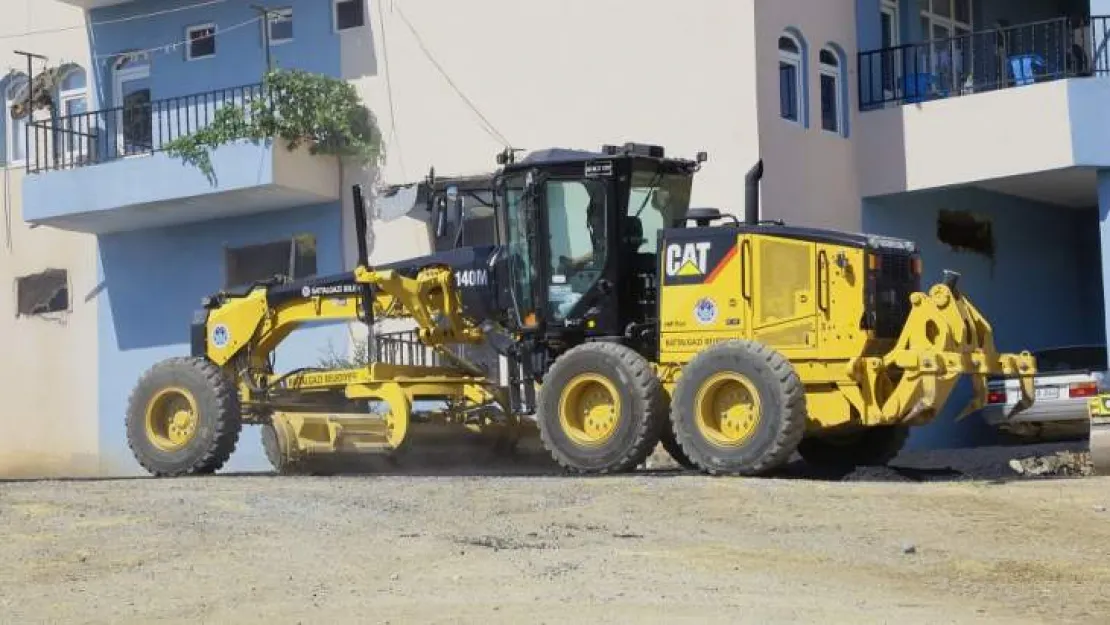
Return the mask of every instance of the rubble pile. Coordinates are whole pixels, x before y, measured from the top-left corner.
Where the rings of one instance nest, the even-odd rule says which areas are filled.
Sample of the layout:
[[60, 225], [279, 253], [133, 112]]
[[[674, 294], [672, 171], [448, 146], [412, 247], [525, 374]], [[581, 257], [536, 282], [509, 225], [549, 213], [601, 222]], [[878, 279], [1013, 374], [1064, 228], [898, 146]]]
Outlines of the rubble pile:
[[1089, 452], [1067, 451], [1061, 451], [1050, 455], [1010, 459], [1009, 464], [1010, 468], [1020, 475], [1032, 477], [1053, 476], [1090, 476], [1094, 474]]

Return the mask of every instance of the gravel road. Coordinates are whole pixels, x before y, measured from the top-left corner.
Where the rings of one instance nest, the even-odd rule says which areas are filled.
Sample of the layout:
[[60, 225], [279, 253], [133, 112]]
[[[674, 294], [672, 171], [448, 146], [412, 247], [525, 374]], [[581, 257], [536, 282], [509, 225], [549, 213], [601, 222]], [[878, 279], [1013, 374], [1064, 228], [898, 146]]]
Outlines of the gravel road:
[[517, 474], [504, 466], [485, 475], [429, 474], [311, 478], [240, 475], [168, 480], [142, 479], [7, 482], [0, 484], [0, 519], [6, 535], [0, 546], [0, 612], [3, 622], [20, 623], [637, 623], [1107, 623], [1110, 613], [1110, 478], [1022, 478], [1005, 466], [1016, 452], [1004, 449], [902, 458], [898, 468], [819, 480], [798, 470], [768, 479], [711, 478], [659, 468], [620, 478], [567, 478], [536, 464]]

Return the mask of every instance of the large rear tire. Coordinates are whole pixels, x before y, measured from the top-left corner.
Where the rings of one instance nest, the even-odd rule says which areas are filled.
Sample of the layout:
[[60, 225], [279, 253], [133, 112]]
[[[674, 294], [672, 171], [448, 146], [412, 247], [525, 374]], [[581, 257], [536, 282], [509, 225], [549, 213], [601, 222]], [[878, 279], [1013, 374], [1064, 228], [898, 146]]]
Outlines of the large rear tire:
[[242, 427], [242, 417], [237, 388], [220, 368], [205, 358], [171, 358], [155, 365], [141, 377], [130, 397], [126, 417], [126, 429], [129, 446], [139, 464], [153, 476], [173, 476], [214, 473], [225, 464], [235, 449]]
[[806, 411], [803, 387], [793, 367], [778, 353], [754, 341], [730, 341], [717, 344], [699, 353], [683, 369], [676, 386], [671, 409], [672, 422], [678, 443], [693, 463], [708, 474], [750, 476], [765, 475], [787, 463], [804, 434]]
[[586, 343], [573, 348], [558, 358], [544, 377], [538, 396], [537, 420], [543, 445], [558, 463], [571, 472], [587, 474], [621, 473], [631, 471], [644, 462], [658, 443], [666, 411], [662, 387], [651, 365], [643, 356], [623, 345], [611, 343]]

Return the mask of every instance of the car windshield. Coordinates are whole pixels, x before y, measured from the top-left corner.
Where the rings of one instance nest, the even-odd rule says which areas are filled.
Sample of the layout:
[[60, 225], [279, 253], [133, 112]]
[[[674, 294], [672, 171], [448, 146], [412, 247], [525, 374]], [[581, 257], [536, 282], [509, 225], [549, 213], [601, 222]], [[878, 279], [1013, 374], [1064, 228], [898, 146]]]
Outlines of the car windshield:
[[1099, 346], [1077, 346], [1042, 350], [1034, 353], [1038, 372], [1043, 373], [1080, 371], [1105, 371], [1107, 367], [1107, 352], [1105, 347]]

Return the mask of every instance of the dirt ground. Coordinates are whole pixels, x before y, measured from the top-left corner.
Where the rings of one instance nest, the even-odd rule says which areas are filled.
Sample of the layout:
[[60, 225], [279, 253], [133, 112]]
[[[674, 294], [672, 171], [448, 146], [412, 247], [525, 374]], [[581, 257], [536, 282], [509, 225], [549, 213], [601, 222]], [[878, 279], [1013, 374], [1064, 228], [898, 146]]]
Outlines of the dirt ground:
[[541, 465], [437, 475], [427, 474], [298, 478], [252, 475], [164, 480], [11, 481], [0, 484], [0, 519], [5, 535], [0, 547], [0, 612], [3, 622], [117, 623], [900, 623], [1110, 623], [1110, 478], [1022, 477], [1006, 466], [1013, 450], [970, 450], [959, 455], [906, 457], [899, 467], [836, 477], [806, 475], [803, 469], [764, 479], [711, 478], [660, 468], [623, 477], [567, 478]]

